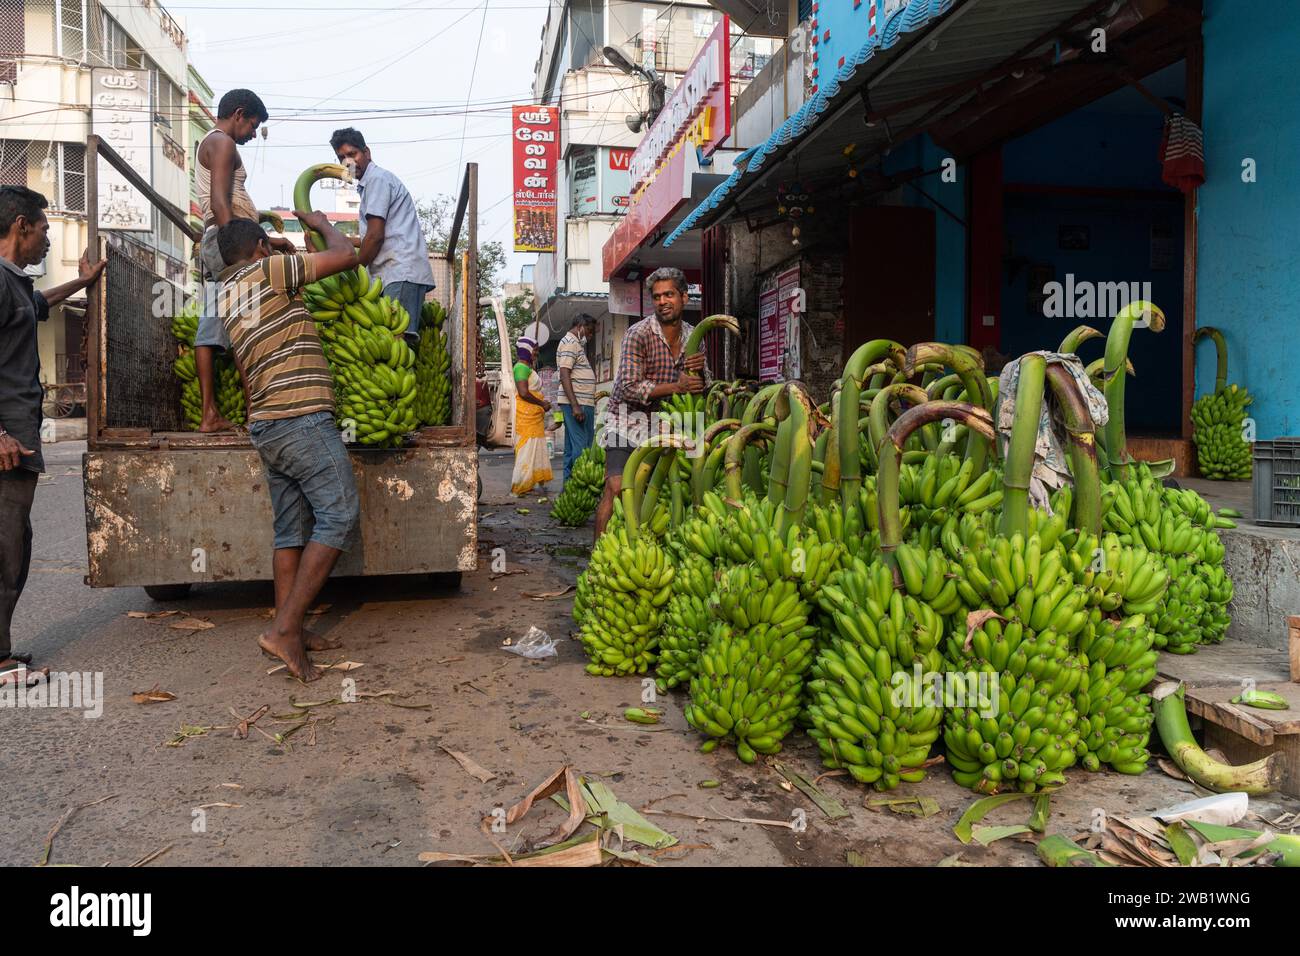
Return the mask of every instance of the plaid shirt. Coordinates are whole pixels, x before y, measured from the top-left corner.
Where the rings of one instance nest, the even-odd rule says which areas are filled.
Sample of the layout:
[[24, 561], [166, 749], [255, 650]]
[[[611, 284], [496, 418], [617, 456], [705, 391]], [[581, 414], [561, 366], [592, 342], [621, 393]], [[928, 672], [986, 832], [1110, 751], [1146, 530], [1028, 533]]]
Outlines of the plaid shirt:
[[[629, 328], [623, 340], [619, 364], [605, 418], [605, 435], [612, 439], [616, 436], [638, 442], [648, 437], [637, 423], [653, 415], [661, 402], [657, 399], [651, 400], [650, 393], [657, 386], [676, 382], [684, 369], [684, 345], [694, 327], [682, 320], [680, 335], [681, 351], [674, 357], [656, 316], [651, 314]], [[707, 364], [702, 372], [706, 386], [711, 382]]]

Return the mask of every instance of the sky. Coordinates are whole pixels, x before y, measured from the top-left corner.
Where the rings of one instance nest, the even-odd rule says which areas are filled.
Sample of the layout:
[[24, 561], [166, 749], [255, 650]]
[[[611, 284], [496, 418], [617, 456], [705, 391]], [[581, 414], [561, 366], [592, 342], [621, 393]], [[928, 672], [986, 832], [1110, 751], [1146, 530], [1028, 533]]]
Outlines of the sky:
[[[510, 105], [529, 103], [547, 0], [314, 0], [166, 0], [165, 7], [190, 36], [190, 60], [214, 91], [214, 105], [228, 89], [243, 87], [257, 91], [268, 107], [267, 137], [241, 147], [250, 193], [260, 208], [291, 204], [292, 187], [299, 174], [311, 164], [336, 161], [327, 143], [333, 130], [352, 125], [363, 132], [374, 161], [398, 175], [417, 201], [441, 194], [457, 195], [465, 162], [479, 163], [480, 242], [501, 240], [510, 262], [504, 279], [517, 281], [521, 266], [535, 261], [535, 253], [512, 253]], [[312, 193], [318, 207], [332, 209], [332, 199], [318, 189]]]

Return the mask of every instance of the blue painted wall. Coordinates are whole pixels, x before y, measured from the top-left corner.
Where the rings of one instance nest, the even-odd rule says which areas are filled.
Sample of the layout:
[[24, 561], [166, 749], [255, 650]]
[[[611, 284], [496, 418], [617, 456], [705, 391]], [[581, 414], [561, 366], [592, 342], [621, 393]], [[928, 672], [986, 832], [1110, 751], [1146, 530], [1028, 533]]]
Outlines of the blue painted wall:
[[[1119, 189], [1168, 190], [1176, 202], [1007, 193], [1004, 203], [1004, 228], [1011, 259], [1003, 275], [1000, 351], [1013, 356], [1033, 350], [1055, 348], [1068, 332], [1082, 323], [1107, 332], [1110, 316], [1090, 318], [1046, 317], [1029, 302], [1030, 269], [1035, 263], [1054, 267], [1054, 280], [1063, 284], [1071, 273], [1079, 283], [1151, 283], [1151, 299], [1165, 311], [1169, 327], [1161, 334], [1137, 330], [1129, 348], [1138, 376], [1132, 387], [1127, 420], [1132, 427], [1151, 432], [1177, 431], [1181, 415], [1181, 331], [1183, 319], [1183, 205], [1180, 194], [1161, 183], [1158, 156], [1163, 124], [1155, 109], [1134, 113], [1079, 110], [1003, 146], [1004, 182]], [[1174, 255], [1167, 269], [1151, 269], [1151, 233], [1156, 225], [1170, 232]], [[1089, 230], [1088, 250], [1060, 249], [1060, 227], [1081, 225]], [[1093, 340], [1079, 350], [1085, 362], [1102, 356], [1103, 344]]]
[[[966, 220], [966, 168], [958, 165], [955, 182], [945, 182], [940, 174], [932, 174], [914, 182], [929, 198], [908, 185], [901, 188], [898, 198], [903, 205], [926, 208], [934, 210], [936, 235], [935, 252], [935, 341], [964, 342], [966, 338], [966, 312], [967, 306], [966, 261], [967, 235], [965, 226], [953, 219]], [[926, 134], [908, 141], [885, 157], [884, 169], [888, 175], [915, 168], [937, 170], [949, 154], [937, 147]]]
[[[1207, 182], [1198, 196], [1198, 323], [1223, 328], [1230, 348], [1229, 379], [1249, 388], [1256, 398], [1252, 411], [1260, 440], [1300, 434], [1300, 370], [1294, 364], [1300, 354], [1300, 125], [1296, 51], [1300, 44], [1300, 6], [1263, 0], [1205, 0], [1204, 124], [1206, 133]], [[1214, 387], [1213, 347], [1204, 342], [1198, 352], [1198, 395]], [[1248, 158], [1256, 161], [1258, 182], [1242, 182], [1242, 162]]]

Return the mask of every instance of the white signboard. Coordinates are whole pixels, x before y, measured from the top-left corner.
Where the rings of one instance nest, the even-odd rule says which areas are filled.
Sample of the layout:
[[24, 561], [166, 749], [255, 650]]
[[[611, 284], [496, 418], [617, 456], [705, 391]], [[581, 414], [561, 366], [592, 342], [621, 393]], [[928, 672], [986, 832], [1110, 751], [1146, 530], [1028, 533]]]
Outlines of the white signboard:
[[[148, 71], [139, 70], [94, 69], [92, 73], [92, 131], [111, 147], [147, 182], [152, 184], [152, 122]], [[128, 183], [126, 179], [105, 160], [100, 158], [98, 173], [98, 222], [101, 229], [127, 231], [152, 231], [152, 210], [149, 201]]]

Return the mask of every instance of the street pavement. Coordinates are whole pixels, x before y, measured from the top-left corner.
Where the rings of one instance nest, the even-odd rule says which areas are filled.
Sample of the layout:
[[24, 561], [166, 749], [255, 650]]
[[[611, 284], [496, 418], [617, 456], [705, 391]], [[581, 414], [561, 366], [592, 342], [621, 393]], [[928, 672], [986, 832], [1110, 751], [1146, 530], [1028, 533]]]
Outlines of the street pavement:
[[[934, 797], [941, 812], [925, 820], [863, 805], [880, 796], [834, 776], [818, 782], [849, 814], [833, 822], [767, 763], [745, 767], [725, 745], [706, 756], [682, 715], [683, 691], [659, 698], [664, 723], [647, 727], [622, 720], [625, 707], [645, 704], [640, 681], [589, 678], [571, 620], [573, 584], [591, 549], [590, 529], [563, 529], [549, 519], [551, 491], [519, 502], [508, 495], [512, 458], [508, 450], [482, 453], [478, 571], [466, 574], [459, 591], [436, 590], [425, 577], [333, 580], [323, 593], [314, 627], [345, 646], [316, 657], [322, 663], [360, 663], [305, 686], [277, 672], [255, 646], [273, 599], [269, 583], [197, 586], [185, 601], [156, 604], [139, 589], [93, 590], [83, 584], [86, 560], [80, 460], [84, 443], [50, 445], [34, 512], [36, 561], [16, 618], [16, 644], [53, 669], [103, 675], [103, 715], [88, 718], [75, 708], [0, 709], [0, 782], [5, 794], [5, 826], [0, 827], [0, 864], [30, 865], [42, 859], [51, 827], [74, 807], [48, 851], [50, 863], [126, 865], [155, 855], [159, 864], [417, 865], [420, 852], [492, 853], [479, 824], [498, 807], [510, 807], [564, 765], [598, 779], [681, 841], [656, 862], [683, 865], [842, 865], [850, 849], [881, 865], [932, 865], [957, 851], [972, 863], [1038, 865], [1031, 846], [1006, 839], [987, 848], [961, 846], [951, 828], [972, 799], [939, 768], [925, 781], [897, 793]], [[1193, 796], [1191, 786], [1152, 770], [1141, 778], [1077, 772], [1053, 803], [1052, 829], [1072, 834], [1087, 828], [1095, 806], [1133, 814]], [[500, 838], [514, 853], [555, 829], [565, 814], [547, 800]], [[503, 650], [534, 625], [558, 639], [558, 657], [532, 662]], [[779, 761], [811, 780], [823, 772], [811, 741], [796, 733]], [[183, 611], [215, 625], [203, 630], [172, 630], [176, 618], [140, 619], [127, 612]], [[462, 753], [493, 776], [474, 777], [446, 751]], [[135, 703], [133, 693], [158, 691], [176, 695], [164, 703]], [[234, 735], [237, 723], [267, 707], [244, 739]], [[1251, 801], [1267, 815], [1270, 801]]]

